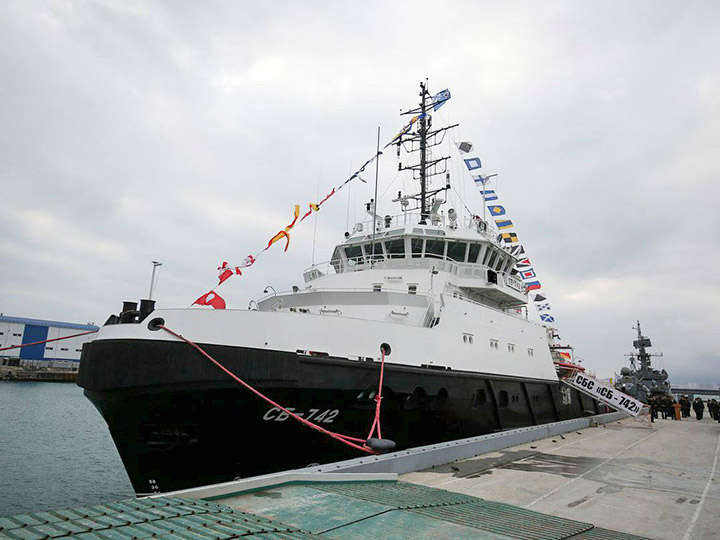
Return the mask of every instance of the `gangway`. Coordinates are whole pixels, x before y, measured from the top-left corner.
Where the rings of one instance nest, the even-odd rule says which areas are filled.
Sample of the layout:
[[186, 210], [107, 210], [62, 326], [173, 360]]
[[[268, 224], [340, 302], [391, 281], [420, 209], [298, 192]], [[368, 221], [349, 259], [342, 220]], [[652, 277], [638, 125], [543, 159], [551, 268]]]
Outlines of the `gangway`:
[[566, 384], [593, 398], [598, 400], [619, 411], [625, 412], [635, 417], [639, 416], [643, 410], [644, 404], [638, 400], [620, 391], [608, 384], [604, 383], [589, 375], [578, 371], [568, 378], [560, 379]]

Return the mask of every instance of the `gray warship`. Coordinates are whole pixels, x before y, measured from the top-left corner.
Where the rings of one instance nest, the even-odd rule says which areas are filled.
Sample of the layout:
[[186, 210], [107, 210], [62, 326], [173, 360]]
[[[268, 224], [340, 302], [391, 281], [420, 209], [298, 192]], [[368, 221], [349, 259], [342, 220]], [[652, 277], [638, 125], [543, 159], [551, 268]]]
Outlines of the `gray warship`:
[[672, 396], [668, 373], [665, 369], [657, 370], [652, 367], [651, 357], [663, 355], [647, 353], [647, 348], [652, 346], [650, 339], [642, 334], [640, 323], [638, 320], [637, 326], [632, 328], [637, 330], [637, 339], [633, 341], [634, 352], [629, 354], [630, 367], [625, 366], [620, 369], [620, 377], [616, 378], [615, 388], [646, 403], [652, 395], [659, 396], [665, 395]]

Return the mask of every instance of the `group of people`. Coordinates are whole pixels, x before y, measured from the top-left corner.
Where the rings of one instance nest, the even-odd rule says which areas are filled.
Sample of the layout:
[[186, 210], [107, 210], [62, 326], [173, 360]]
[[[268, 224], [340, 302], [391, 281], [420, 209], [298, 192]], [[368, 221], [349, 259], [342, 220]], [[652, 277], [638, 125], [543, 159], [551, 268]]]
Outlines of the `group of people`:
[[[676, 411], [678, 408], [682, 418], [689, 418], [691, 408], [695, 413], [697, 420], [702, 420], [706, 406], [700, 397], [696, 397], [693, 401], [684, 395], [677, 400], [668, 395], [652, 395], [649, 399], [650, 413], [651, 411], [651, 422], [661, 414], [664, 419], [670, 418], [677, 419]], [[707, 408], [711, 418], [720, 422], [720, 403], [713, 398], [707, 402]]]

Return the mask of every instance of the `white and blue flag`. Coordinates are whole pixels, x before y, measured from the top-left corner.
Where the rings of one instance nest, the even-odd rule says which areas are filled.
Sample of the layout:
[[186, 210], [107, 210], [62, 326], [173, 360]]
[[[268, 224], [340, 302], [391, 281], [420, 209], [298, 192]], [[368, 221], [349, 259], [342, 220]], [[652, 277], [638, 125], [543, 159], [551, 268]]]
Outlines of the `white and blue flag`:
[[432, 98], [433, 106], [433, 111], [436, 111], [451, 98], [450, 90], [446, 89], [437, 94]]

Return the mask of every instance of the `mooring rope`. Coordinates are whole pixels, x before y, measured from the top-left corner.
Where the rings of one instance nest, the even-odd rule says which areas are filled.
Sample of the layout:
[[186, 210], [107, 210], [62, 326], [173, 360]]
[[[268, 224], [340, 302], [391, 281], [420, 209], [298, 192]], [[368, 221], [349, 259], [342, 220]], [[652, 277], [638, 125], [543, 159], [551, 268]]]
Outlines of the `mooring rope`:
[[156, 327], [165, 331], [191, 346], [221, 370], [245, 388], [263, 400], [285, 413], [290, 417], [304, 425], [328, 436], [346, 445], [366, 453], [375, 455], [379, 453], [367, 446], [367, 439], [370, 439], [377, 427], [378, 438], [381, 438], [380, 431], [380, 417], [382, 394], [382, 384], [384, 373], [385, 350], [381, 348], [382, 356], [380, 374], [380, 385], [378, 393], [375, 398], [376, 404], [375, 416], [369, 435], [366, 440], [345, 435], [328, 430], [317, 424], [306, 419], [277, 403], [233, 373], [214, 358], [197, 344], [163, 325], [160, 324]]
[[21, 348], [29, 346], [42, 344], [56, 341], [68, 339], [99, 332], [98, 330], [95, 330], [62, 337], [39, 341], [23, 344], [0, 348], [0, 351], [10, 350], [12, 349]]

